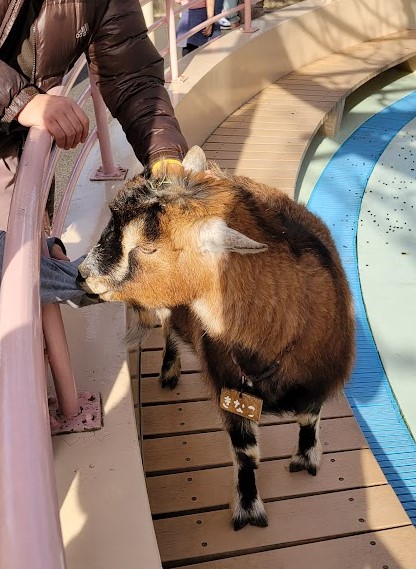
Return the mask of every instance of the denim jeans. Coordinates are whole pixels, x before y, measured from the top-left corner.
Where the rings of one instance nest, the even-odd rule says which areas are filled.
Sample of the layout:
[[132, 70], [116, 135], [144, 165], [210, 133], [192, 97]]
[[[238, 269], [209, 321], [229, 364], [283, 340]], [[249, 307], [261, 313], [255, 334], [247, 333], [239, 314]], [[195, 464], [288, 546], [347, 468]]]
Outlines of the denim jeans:
[[[223, 11], [225, 11], [233, 8], [237, 6], [238, 2], [237, 0], [223, 0]], [[235, 13], [225, 17], [231, 22], [229, 23], [236, 23], [240, 21], [240, 18], [239, 13]]]
[[[84, 260], [85, 255], [74, 261], [63, 261], [52, 258], [41, 256], [40, 269], [40, 296], [42, 304], [55, 303], [64, 303], [76, 308], [82, 307], [101, 302], [99, 299], [89, 297], [85, 292], [78, 287], [76, 280], [78, 273], [78, 265]], [[1, 283], [1, 271], [3, 259], [6, 233], [0, 230], [0, 285]], [[53, 237], [47, 240], [49, 249], [55, 240]]]

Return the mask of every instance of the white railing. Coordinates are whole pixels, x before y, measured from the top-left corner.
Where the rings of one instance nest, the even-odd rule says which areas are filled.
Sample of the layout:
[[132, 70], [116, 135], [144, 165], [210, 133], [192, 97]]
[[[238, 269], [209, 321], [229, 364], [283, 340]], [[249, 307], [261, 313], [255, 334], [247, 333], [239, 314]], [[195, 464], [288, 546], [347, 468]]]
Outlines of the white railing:
[[[0, 569], [64, 569], [65, 564], [54, 473], [46, 385], [46, 352], [52, 369], [60, 410], [65, 416], [77, 415], [79, 407], [60, 310], [58, 305], [40, 306], [40, 288], [39, 275], [42, 244], [42, 222], [49, 189], [60, 152], [55, 146], [51, 151], [52, 140], [47, 132], [33, 127], [29, 132], [21, 159], [10, 211], [9, 224], [5, 246], [0, 294], [0, 507], [2, 521], [0, 525]], [[81, 107], [92, 92], [97, 124], [90, 134], [77, 159], [54, 219], [52, 235], [61, 236], [65, 219], [79, 175], [99, 132], [102, 166], [97, 179], [117, 177], [120, 173], [112, 158], [105, 105], [93, 84], [88, 87], [78, 101]], [[170, 61], [169, 80], [178, 80], [177, 45], [175, 27], [176, 14], [187, 6], [176, 6], [174, 0], [166, 0], [166, 15], [148, 28], [150, 33], [162, 25], [167, 25], [168, 46], [160, 52]], [[184, 39], [225, 15], [245, 9], [244, 31], [251, 31], [251, 1], [245, 0], [244, 4], [207, 21], [178, 39]], [[84, 59], [78, 62], [61, 87], [53, 88], [52, 94], [67, 95], [85, 63]], [[198, 0], [191, 0], [190, 5]]]

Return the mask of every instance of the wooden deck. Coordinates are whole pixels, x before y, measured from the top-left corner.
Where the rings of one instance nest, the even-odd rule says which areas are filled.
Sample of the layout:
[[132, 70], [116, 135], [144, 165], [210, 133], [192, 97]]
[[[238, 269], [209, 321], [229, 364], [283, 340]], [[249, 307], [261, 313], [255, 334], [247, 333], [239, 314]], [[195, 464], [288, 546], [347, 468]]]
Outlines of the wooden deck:
[[147, 478], [147, 485], [161, 557], [165, 567], [180, 567], [189, 565], [203, 569], [231, 569], [241, 565], [250, 568], [328, 568], [363, 569], [367, 567], [412, 568], [416, 554], [416, 538], [414, 528], [384, 476], [358, 427], [346, 399], [342, 397], [329, 403], [323, 411], [321, 438], [324, 448], [322, 467], [316, 478], [303, 473], [290, 474], [287, 467], [297, 436], [297, 426], [289, 416], [280, 418], [264, 416], [260, 430], [260, 443], [262, 462], [258, 471], [258, 485], [269, 515], [269, 527], [265, 529], [248, 527], [236, 533], [231, 528], [228, 502], [232, 487], [231, 451], [227, 436], [221, 429], [207, 390], [198, 372], [198, 360], [187, 351], [182, 355], [183, 373], [178, 387], [174, 391], [160, 389], [157, 377], [162, 358], [163, 338], [158, 327], [144, 343], [139, 360], [142, 451]]
[[383, 71], [405, 62], [410, 67], [415, 66], [416, 44], [416, 30], [407, 30], [360, 44], [344, 52], [331, 55], [285, 76], [261, 92], [233, 114], [209, 137], [204, 146], [207, 157], [216, 161], [223, 168], [235, 173], [247, 175], [259, 181], [281, 189], [293, 197], [300, 166], [311, 141], [321, 127], [327, 136], [336, 133], [340, 126], [346, 97], [359, 87]]
[[[296, 442], [298, 427], [289, 417], [263, 417], [260, 430], [261, 463], [257, 475], [260, 493], [267, 505], [269, 528], [246, 527], [238, 533], [233, 531], [228, 507], [233, 477], [230, 444], [219, 423], [207, 389], [200, 378], [198, 360], [187, 351], [182, 355], [182, 379], [174, 391], [160, 389], [157, 381], [162, 359], [163, 340], [160, 328], [156, 328], [142, 346], [134, 387], [142, 440], [142, 453], [147, 479], [147, 486], [163, 567], [187, 567], [202, 569], [319, 569], [414, 569], [416, 561], [416, 531], [368, 446], [344, 397], [330, 402], [323, 411], [321, 434], [324, 452], [321, 470], [315, 478], [303, 472], [292, 474], [288, 471], [289, 460]], [[293, 196], [300, 163], [313, 136], [322, 125], [337, 130], [345, 98], [352, 90], [380, 71], [414, 56], [416, 52], [416, 32], [403, 32], [341, 55], [336, 54], [288, 76], [266, 89], [227, 119], [207, 141], [204, 147], [208, 157], [217, 161], [220, 166], [281, 188]]]

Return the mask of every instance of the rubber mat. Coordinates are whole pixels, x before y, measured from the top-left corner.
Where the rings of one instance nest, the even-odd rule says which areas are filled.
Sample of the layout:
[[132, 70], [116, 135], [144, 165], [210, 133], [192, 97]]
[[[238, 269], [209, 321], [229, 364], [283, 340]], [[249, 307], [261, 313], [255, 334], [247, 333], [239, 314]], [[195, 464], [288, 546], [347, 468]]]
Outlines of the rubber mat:
[[314, 188], [307, 207], [322, 218], [330, 228], [347, 274], [355, 303], [357, 330], [357, 358], [351, 380], [346, 389], [346, 394], [361, 428], [386, 477], [415, 525], [416, 519], [416, 445], [404, 421], [386, 375], [369, 326], [361, 291], [356, 242], [361, 203], [369, 177], [381, 155], [395, 135], [411, 120], [416, 117], [416, 92], [401, 99], [370, 118], [353, 133], [341, 146], [324, 169]]

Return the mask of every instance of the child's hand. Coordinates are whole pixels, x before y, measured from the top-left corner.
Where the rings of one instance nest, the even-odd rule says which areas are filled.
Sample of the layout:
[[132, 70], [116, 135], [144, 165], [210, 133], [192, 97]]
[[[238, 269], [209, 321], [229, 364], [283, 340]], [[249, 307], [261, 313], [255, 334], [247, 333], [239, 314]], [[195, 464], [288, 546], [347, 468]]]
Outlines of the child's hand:
[[202, 30], [202, 34], [206, 37], [207, 37], [211, 36], [213, 27], [212, 24], [211, 24]]
[[54, 139], [58, 147], [66, 149], [75, 148], [80, 142], [84, 143], [88, 135], [89, 127], [89, 119], [82, 109], [69, 97], [40, 94], [34, 97], [20, 112], [17, 116], [17, 121], [22, 125], [28, 127], [36, 126], [46, 129]]
[[59, 260], [68, 261], [70, 260], [63, 252], [59, 244], [55, 243], [52, 247], [50, 252], [50, 256], [55, 259]]

